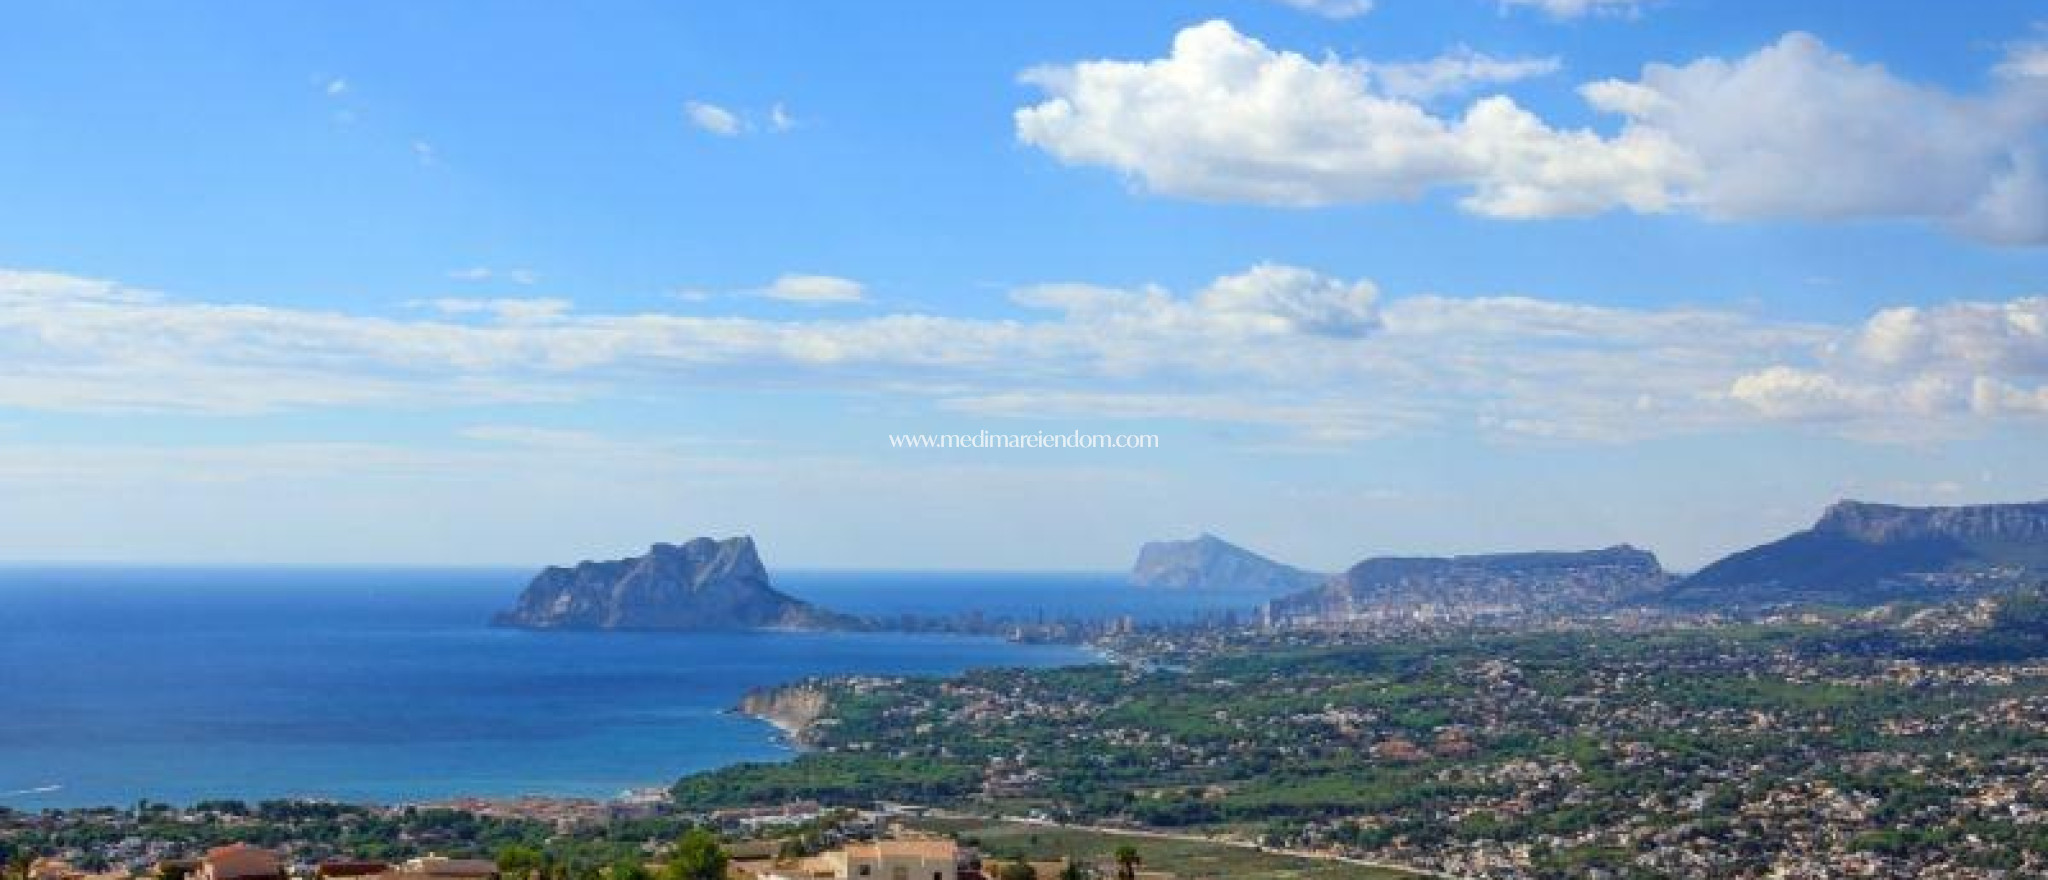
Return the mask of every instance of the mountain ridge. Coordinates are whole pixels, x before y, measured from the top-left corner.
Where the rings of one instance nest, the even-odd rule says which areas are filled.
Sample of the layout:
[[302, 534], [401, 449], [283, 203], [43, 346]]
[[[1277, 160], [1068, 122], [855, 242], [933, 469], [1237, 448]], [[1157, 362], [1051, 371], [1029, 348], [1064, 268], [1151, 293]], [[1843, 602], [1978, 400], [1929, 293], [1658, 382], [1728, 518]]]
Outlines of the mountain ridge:
[[1383, 556], [1365, 559], [1320, 587], [1274, 600], [1269, 613], [1276, 619], [1331, 621], [1381, 617], [1449, 616], [1506, 617], [1599, 610], [1651, 598], [1672, 580], [1653, 554], [1625, 543], [1595, 550], [1518, 552], [1434, 557]]
[[2048, 502], [1918, 507], [1843, 500], [1829, 506], [1810, 528], [1726, 556], [1675, 584], [1669, 597], [1675, 605], [1721, 604], [1758, 605], [1806, 603], [1863, 606], [1898, 600], [1939, 600], [2011, 588], [2048, 578]]

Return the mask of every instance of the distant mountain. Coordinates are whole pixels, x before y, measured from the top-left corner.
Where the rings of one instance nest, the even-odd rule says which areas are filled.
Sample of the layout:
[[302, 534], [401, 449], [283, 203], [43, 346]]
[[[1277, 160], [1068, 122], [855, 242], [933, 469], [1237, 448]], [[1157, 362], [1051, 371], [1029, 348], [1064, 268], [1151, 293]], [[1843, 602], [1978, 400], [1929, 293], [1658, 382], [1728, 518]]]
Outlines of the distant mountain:
[[1129, 579], [1136, 586], [1187, 590], [1224, 589], [1281, 593], [1304, 589], [1321, 582], [1326, 577], [1276, 562], [1211, 535], [1203, 534], [1192, 540], [1150, 542], [1142, 545]]
[[545, 569], [531, 581], [514, 607], [493, 619], [496, 625], [541, 629], [671, 630], [818, 629], [858, 628], [858, 620], [823, 610], [773, 589], [750, 537], [722, 539], [698, 538], [683, 544], [655, 544], [645, 556]]
[[1301, 622], [1411, 618], [1474, 619], [1592, 611], [1646, 600], [1672, 581], [1653, 554], [1624, 544], [1604, 549], [1580, 552], [1543, 552], [1437, 557], [1382, 557], [1365, 560], [1319, 588], [1274, 600], [1270, 610], [1274, 619]]
[[1844, 500], [1830, 507], [1812, 528], [1717, 561], [1675, 585], [1669, 599], [1681, 605], [1732, 604], [1736, 605], [1823, 604], [1862, 606], [1900, 600], [1939, 600], [2024, 586], [2048, 578], [2048, 502], [1950, 507], [1905, 507]]

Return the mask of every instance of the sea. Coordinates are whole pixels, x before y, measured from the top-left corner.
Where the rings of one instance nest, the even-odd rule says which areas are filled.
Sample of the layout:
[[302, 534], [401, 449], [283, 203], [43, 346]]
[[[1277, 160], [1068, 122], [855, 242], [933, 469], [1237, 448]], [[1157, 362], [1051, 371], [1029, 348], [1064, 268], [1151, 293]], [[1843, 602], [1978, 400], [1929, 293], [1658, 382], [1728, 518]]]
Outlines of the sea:
[[[665, 785], [681, 775], [740, 762], [786, 760], [794, 753], [772, 726], [731, 711], [746, 690], [816, 675], [861, 674], [941, 675], [987, 667], [1053, 667], [1102, 661], [1079, 646], [1018, 644], [980, 636], [891, 633], [627, 633], [533, 632], [490, 627], [490, 615], [510, 604], [532, 572], [494, 569], [0, 567], [0, 807], [16, 809], [299, 797], [375, 803], [418, 803], [459, 796], [616, 796], [628, 790]], [[1120, 575], [800, 571], [775, 574], [777, 588], [835, 610], [874, 616], [978, 614], [1024, 620], [1115, 618], [1164, 621], [1249, 613], [1262, 596], [1135, 590]]]

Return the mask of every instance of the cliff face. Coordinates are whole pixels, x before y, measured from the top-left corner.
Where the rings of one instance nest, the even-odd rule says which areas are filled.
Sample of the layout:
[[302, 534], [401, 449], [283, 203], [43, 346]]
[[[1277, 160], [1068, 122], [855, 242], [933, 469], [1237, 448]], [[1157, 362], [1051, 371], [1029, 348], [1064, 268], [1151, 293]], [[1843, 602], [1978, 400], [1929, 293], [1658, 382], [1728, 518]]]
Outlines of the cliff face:
[[815, 629], [852, 628], [854, 620], [824, 611], [773, 589], [750, 537], [723, 539], [698, 538], [683, 544], [655, 544], [646, 555], [626, 559], [547, 568], [533, 579], [512, 609], [495, 617], [498, 625], [546, 629], [724, 630], [771, 628]]
[[1131, 582], [1137, 586], [1176, 589], [1227, 589], [1281, 593], [1309, 588], [1323, 580], [1322, 576], [1276, 562], [1205, 533], [1194, 540], [1151, 542], [1143, 545], [1130, 576]]
[[1450, 617], [1505, 616], [1590, 611], [1647, 599], [1671, 581], [1653, 554], [1625, 545], [1592, 551], [1495, 554], [1449, 557], [1382, 557], [1365, 560], [1318, 589], [1276, 600], [1272, 606], [1273, 616], [1282, 619], [1344, 620], [1388, 616], [1411, 616], [1419, 612]]
[[829, 696], [823, 688], [809, 684], [798, 684], [753, 690], [744, 696], [739, 707], [742, 713], [765, 720], [782, 730], [794, 743], [808, 744], [813, 726], [825, 713], [829, 707]]
[[1906, 507], [1845, 500], [1832, 505], [1814, 525], [1812, 531], [1835, 533], [1872, 544], [1929, 538], [1946, 538], [1959, 541], [2028, 542], [2048, 543], [2048, 502], [1947, 507]]
[[1743, 606], [1807, 603], [1858, 606], [1901, 600], [1939, 601], [2039, 583], [2048, 577], [2048, 503], [1936, 507], [1908, 507], [1844, 501], [1831, 506], [1810, 529], [1725, 557], [1679, 583], [1670, 598], [1681, 605], [1721, 604]]

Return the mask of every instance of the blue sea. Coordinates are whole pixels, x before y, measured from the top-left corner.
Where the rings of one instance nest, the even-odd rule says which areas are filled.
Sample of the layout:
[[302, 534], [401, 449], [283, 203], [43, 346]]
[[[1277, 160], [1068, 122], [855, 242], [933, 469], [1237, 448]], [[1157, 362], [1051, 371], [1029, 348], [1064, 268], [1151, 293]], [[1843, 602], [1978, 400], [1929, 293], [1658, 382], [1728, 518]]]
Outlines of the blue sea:
[[[546, 633], [490, 628], [485, 621], [514, 598], [531, 573], [513, 570], [0, 568], [0, 805], [13, 809], [293, 796], [392, 803], [465, 795], [609, 796], [733, 762], [784, 759], [791, 753], [768, 725], [728, 711], [747, 689], [825, 673], [944, 674], [982, 667], [1043, 667], [1096, 662], [1084, 649], [948, 635], [757, 633], [718, 634]], [[1250, 609], [1258, 596], [1140, 592], [1113, 575], [790, 572], [775, 575], [778, 588], [837, 610], [870, 615], [982, 613], [991, 617], [1062, 619], [1120, 616], [1164, 620]]]

